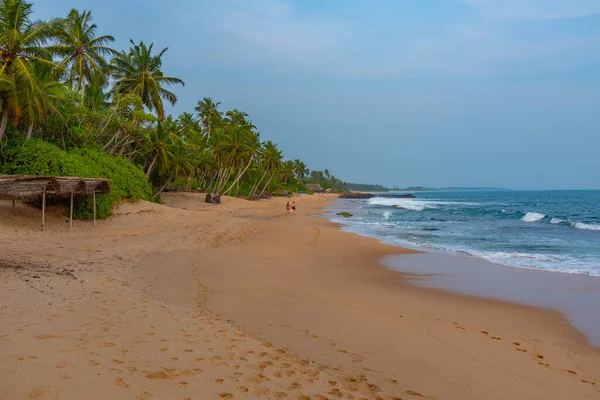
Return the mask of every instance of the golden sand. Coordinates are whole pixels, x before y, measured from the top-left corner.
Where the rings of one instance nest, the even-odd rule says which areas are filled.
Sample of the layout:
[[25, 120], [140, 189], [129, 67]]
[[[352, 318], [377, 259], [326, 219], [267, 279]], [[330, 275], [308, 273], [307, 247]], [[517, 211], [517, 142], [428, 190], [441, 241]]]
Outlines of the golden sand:
[[402, 275], [382, 269], [377, 260], [386, 255], [408, 251], [344, 232], [325, 219], [313, 217], [333, 198], [329, 196], [298, 196], [298, 215], [285, 215], [284, 199], [256, 202], [225, 198], [222, 205], [204, 204], [199, 194], [165, 194], [165, 206], [143, 202], [123, 204], [113, 217], [93, 227], [90, 222], [76, 221], [71, 231], [60, 213], [49, 213], [45, 232], [39, 232], [39, 212], [21, 204], [13, 215], [10, 202], [0, 202], [0, 399], [339, 399], [600, 399], [600, 353], [557, 313], [518, 305], [461, 296], [405, 284]]

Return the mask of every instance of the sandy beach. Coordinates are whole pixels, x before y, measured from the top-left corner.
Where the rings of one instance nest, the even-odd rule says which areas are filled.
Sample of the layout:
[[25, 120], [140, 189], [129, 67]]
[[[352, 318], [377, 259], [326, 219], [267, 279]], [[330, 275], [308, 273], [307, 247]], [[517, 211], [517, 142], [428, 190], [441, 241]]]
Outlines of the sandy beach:
[[226, 197], [221, 205], [205, 204], [198, 193], [166, 193], [163, 206], [147, 202], [123, 203], [111, 218], [98, 222], [76, 221], [71, 231], [58, 209], [48, 213], [45, 232], [39, 231], [40, 211], [21, 204], [11, 213], [12, 202], [0, 201], [0, 399], [247, 399], [262, 398], [319, 399], [596, 399], [600, 397], [600, 350], [594, 347], [557, 312], [414, 286], [409, 281], [428, 277], [385, 270], [379, 260], [389, 255], [415, 252], [342, 231], [335, 224], [317, 216], [336, 196], [297, 196], [298, 215], [285, 215], [284, 199], [253, 202]]

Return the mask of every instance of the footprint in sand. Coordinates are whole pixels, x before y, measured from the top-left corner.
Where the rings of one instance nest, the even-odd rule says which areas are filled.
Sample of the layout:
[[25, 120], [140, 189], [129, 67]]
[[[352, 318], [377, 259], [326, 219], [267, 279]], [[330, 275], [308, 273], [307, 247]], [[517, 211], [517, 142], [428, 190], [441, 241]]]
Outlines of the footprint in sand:
[[24, 356], [19, 358], [17, 359], [19, 360], [21, 360], [36, 359], [40, 357], [36, 356]]
[[58, 339], [61, 337], [53, 334], [42, 334], [44, 335], [40, 335], [34, 336], [34, 337], [41, 340]]
[[114, 383], [115, 385], [122, 388], [128, 388], [131, 386], [125, 382], [122, 378], [119, 378], [114, 381]]

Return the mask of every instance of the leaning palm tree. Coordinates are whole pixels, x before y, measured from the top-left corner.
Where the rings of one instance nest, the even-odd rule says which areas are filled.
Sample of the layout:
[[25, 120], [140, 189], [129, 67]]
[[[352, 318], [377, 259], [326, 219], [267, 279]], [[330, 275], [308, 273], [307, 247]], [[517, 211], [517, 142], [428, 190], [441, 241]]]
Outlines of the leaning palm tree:
[[21, 91], [19, 101], [21, 119], [27, 128], [26, 140], [29, 140], [32, 136], [35, 125], [41, 123], [51, 111], [61, 119], [65, 120], [57, 106], [65, 99], [60, 95], [60, 83], [53, 79], [53, 69], [47, 66], [37, 63], [33, 63], [33, 71], [35, 78], [32, 86], [25, 87], [25, 90]]
[[91, 81], [94, 74], [104, 75], [109, 70], [109, 64], [104, 57], [115, 56], [119, 53], [106, 45], [116, 40], [111, 35], [96, 36], [97, 25], [93, 23], [91, 11], [79, 11], [72, 9], [62, 23], [58, 25], [55, 34], [57, 43], [49, 48], [59, 56], [63, 58], [60, 64], [66, 71], [68, 76], [67, 80], [71, 87], [84, 95], [86, 87]]
[[220, 104], [220, 102], [213, 102], [212, 98], [206, 97], [201, 101], [199, 101], [195, 109], [199, 116], [201, 122], [203, 126], [207, 132], [207, 140], [210, 140], [211, 134], [211, 129], [214, 125], [220, 121], [222, 116], [222, 112], [218, 111], [218, 107]]
[[113, 69], [113, 73], [117, 81], [114, 86], [113, 91], [119, 93], [133, 93], [138, 95], [142, 100], [145, 106], [152, 112], [156, 112], [159, 120], [164, 120], [165, 114], [163, 103], [163, 98], [173, 105], [177, 102], [176, 94], [164, 88], [164, 85], [178, 84], [185, 85], [181, 79], [164, 75], [161, 69], [162, 65], [162, 57], [168, 49], [167, 47], [157, 54], [152, 54], [153, 44], [146, 46], [142, 40], [138, 45], [131, 40], [132, 46], [128, 52], [121, 51], [112, 61]]
[[53, 20], [49, 22], [33, 22], [32, 17], [32, 4], [22, 0], [1, 0], [0, 5], [0, 74], [12, 84], [0, 91], [0, 105], [2, 109], [2, 116], [0, 124], [0, 140], [4, 136], [9, 116], [13, 118], [16, 125], [19, 121], [22, 113], [20, 100], [27, 97], [27, 91], [36, 87], [36, 77], [33, 71], [32, 63], [36, 63], [54, 68], [58, 66], [52, 61], [52, 52], [44, 46], [52, 36], [57, 21]]

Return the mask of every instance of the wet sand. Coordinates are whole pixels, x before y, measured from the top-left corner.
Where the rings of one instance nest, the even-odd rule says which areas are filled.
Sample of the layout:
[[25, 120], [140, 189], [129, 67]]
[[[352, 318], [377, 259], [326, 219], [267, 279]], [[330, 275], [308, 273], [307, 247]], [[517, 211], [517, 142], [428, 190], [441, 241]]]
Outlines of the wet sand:
[[92, 227], [91, 223], [77, 221], [70, 232], [62, 215], [49, 213], [45, 232], [39, 232], [39, 212], [21, 205], [13, 216], [9, 202], [0, 202], [0, 233], [2, 256], [0, 270], [0, 399], [204, 399], [221, 398], [362, 399], [596, 399], [600, 394], [600, 352], [558, 312], [455, 294], [405, 283], [410, 276], [381, 268], [381, 257], [412, 252], [342, 231], [327, 220], [313, 217], [333, 198], [325, 196], [297, 197], [298, 215], [284, 215], [283, 198], [261, 203], [226, 198], [222, 206], [206, 205], [197, 194], [167, 194], [164, 206], [147, 203], [124, 204], [115, 216]]
[[389, 268], [400, 272], [427, 275], [426, 279], [414, 279], [410, 281], [418, 286], [448, 290], [459, 293], [528, 305], [558, 311], [564, 314], [567, 320], [584, 334], [593, 345], [600, 348], [600, 318], [598, 318], [600, 305], [600, 278], [577, 274], [570, 274], [539, 270], [515, 268], [497, 264], [475, 257], [448, 254], [440, 252], [429, 252], [422, 254], [398, 257], [392, 256], [384, 258], [383, 263]]

